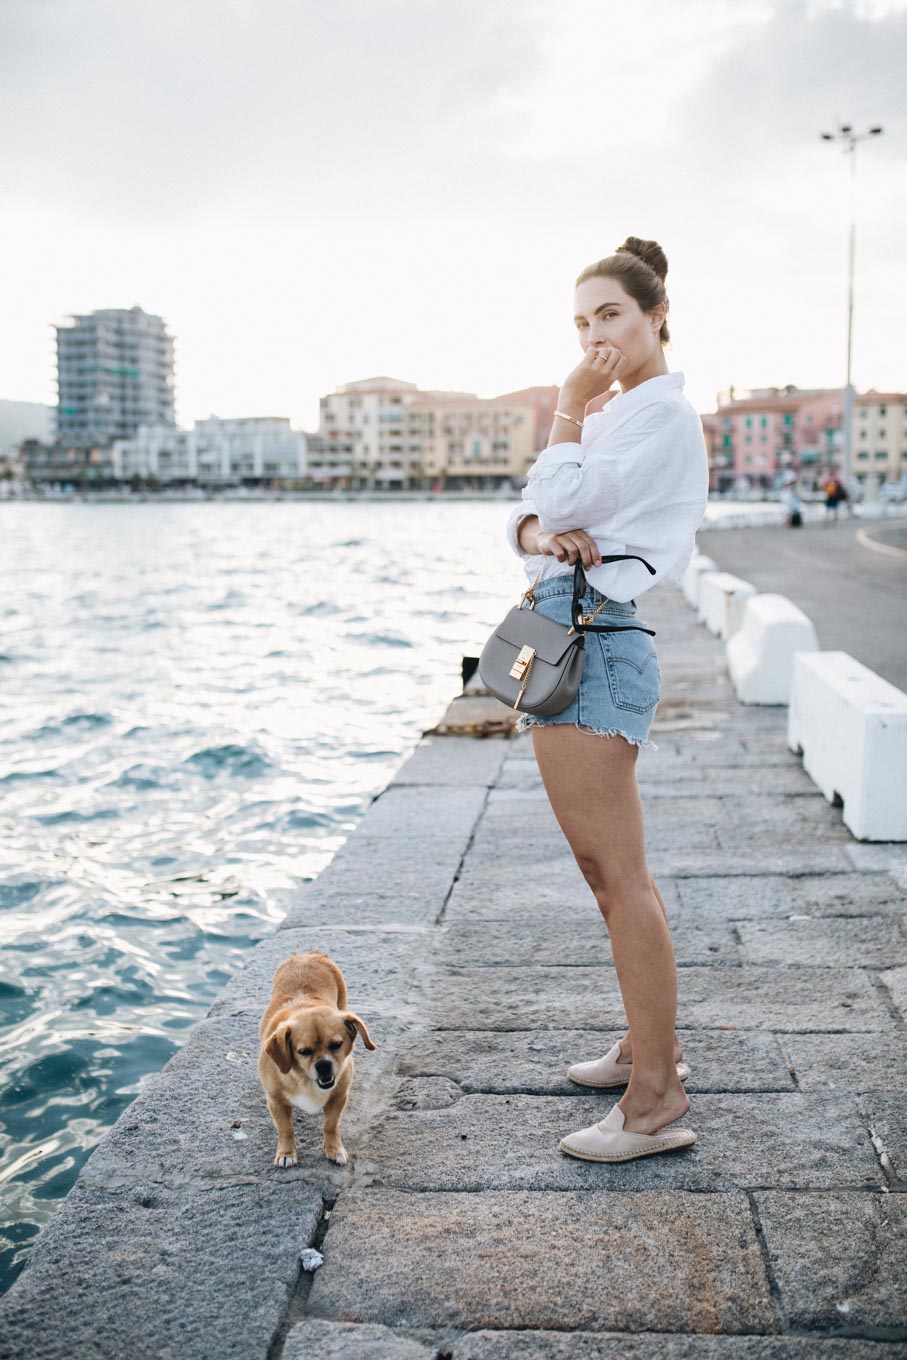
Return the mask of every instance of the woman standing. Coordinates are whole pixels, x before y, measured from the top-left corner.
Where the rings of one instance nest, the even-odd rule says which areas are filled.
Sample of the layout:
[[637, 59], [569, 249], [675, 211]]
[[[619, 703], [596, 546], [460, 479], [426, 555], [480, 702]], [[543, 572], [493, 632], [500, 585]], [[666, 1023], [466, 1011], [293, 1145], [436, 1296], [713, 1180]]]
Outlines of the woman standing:
[[[651, 636], [638, 628], [636, 597], [652, 586], [679, 579], [692, 556], [695, 534], [705, 513], [708, 493], [708, 460], [700, 417], [683, 393], [683, 373], [669, 373], [663, 350], [668, 341], [665, 255], [657, 243], [629, 237], [616, 253], [583, 270], [575, 286], [574, 319], [584, 356], [561, 387], [549, 444], [536, 461], [507, 528], [509, 542], [522, 558], [538, 612], [569, 625], [575, 562], [580, 558], [586, 581], [581, 607], [588, 620], [628, 630], [586, 633], [586, 661], [578, 694], [567, 709], [550, 717], [522, 714], [516, 730], [531, 727], [535, 755], [550, 804], [606, 922], [629, 1031], [603, 1058], [574, 1063], [567, 1075], [583, 1087], [628, 1087], [604, 1120], [563, 1138], [560, 1150], [588, 1160], [619, 1161], [690, 1145], [696, 1136], [693, 1130], [668, 1128], [690, 1108], [681, 1080], [688, 1075], [676, 1034], [677, 974], [664, 903], [646, 864], [642, 807], [636, 777], [638, 749], [658, 750], [648, 735], [660, 693], [660, 668]], [[611, 554], [638, 555], [656, 569], [652, 575], [640, 560], [601, 561]]]

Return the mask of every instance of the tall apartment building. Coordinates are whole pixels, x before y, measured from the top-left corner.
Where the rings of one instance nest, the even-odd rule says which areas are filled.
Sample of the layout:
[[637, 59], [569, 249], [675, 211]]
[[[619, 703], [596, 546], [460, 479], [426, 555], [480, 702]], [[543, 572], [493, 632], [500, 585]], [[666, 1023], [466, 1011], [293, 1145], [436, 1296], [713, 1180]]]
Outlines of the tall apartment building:
[[174, 342], [161, 317], [145, 313], [140, 306], [129, 309], [107, 309], [69, 317], [66, 323], [56, 326], [58, 389], [56, 432], [58, 441], [74, 445], [104, 445], [135, 434], [141, 424], [175, 426], [174, 375]]
[[309, 476], [326, 484], [360, 488], [415, 489], [441, 484], [447, 487], [506, 484], [522, 476], [535, 457], [537, 415], [531, 403], [503, 398], [481, 399], [474, 394], [420, 390], [416, 385], [383, 376], [343, 385], [320, 401], [319, 446], [312, 451]]

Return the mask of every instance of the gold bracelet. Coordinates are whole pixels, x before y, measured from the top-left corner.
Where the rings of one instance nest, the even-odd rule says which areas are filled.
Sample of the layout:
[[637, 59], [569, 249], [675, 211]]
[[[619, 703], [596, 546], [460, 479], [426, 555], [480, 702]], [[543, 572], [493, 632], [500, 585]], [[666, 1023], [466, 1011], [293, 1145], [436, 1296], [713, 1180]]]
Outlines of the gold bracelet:
[[555, 410], [554, 416], [567, 420], [582, 428], [583, 424], [583, 421], [577, 419], [559, 410]]

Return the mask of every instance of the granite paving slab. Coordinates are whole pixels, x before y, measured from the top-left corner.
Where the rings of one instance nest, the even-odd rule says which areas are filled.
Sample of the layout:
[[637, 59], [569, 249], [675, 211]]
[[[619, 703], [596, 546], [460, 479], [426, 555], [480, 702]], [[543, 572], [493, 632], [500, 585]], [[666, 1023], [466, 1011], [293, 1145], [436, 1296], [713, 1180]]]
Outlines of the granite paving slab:
[[456, 843], [464, 847], [482, 813], [486, 796], [486, 787], [433, 786], [431, 794], [431, 817], [426, 817], [426, 794], [424, 788], [392, 785], [371, 802], [356, 826], [357, 838], [392, 838], [399, 848], [412, 836], [427, 842], [438, 840], [444, 843]]
[[879, 976], [900, 1016], [902, 1022], [907, 1024], [907, 967], [896, 967], [880, 971]]
[[776, 1190], [757, 1192], [754, 1197], [787, 1328], [857, 1334], [871, 1332], [879, 1339], [907, 1341], [904, 1304], [905, 1262], [907, 1255], [907, 1194], [842, 1192], [794, 1193]]
[[442, 914], [453, 882], [453, 869], [441, 875], [429, 875], [426, 881], [420, 882], [415, 876], [409, 891], [385, 891], [382, 880], [376, 880], [368, 890], [346, 891], [327, 889], [318, 878], [298, 894], [283, 920], [278, 923], [277, 930], [295, 930], [303, 928], [347, 926], [376, 926], [387, 928], [429, 927]]
[[[586, 1096], [590, 1093], [569, 1080], [564, 1073], [571, 1063], [604, 1055], [624, 1031], [616, 1029], [606, 1031], [541, 1029], [522, 1031], [418, 1031], [401, 1036], [398, 1048], [397, 1071], [405, 1077], [435, 1076], [451, 1080], [464, 1093], [531, 1094]], [[700, 1030], [679, 1030], [684, 1057], [692, 1072], [684, 1083], [687, 1092], [720, 1091], [791, 1091], [796, 1088], [783, 1051], [774, 1035], [761, 1031]], [[887, 1036], [834, 1036], [835, 1040], [853, 1039], [873, 1045], [886, 1042]], [[814, 1036], [796, 1036], [801, 1043]], [[898, 1041], [907, 1043], [907, 1036], [896, 1036]], [[794, 1036], [785, 1036], [788, 1048]]]
[[857, 1340], [808, 1337], [688, 1335], [646, 1332], [642, 1333], [593, 1333], [545, 1331], [480, 1331], [465, 1335], [453, 1345], [449, 1360], [906, 1360], [903, 1344]]
[[777, 1324], [748, 1202], [743, 1192], [692, 1194], [645, 1190], [631, 1196], [599, 1191], [414, 1194], [401, 1191], [354, 1187], [338, 1200], [324, 1245], [325, 1262], [316, 1275], [308, 1303], [309, 1316], [389, 1325], [600, 1330], [733, 1332], [774, 1331]]
[[62, 1354], [78, 1360], [158, 1360], [162, 1357], [186, 1360], [243, 1360], [267, 1354], [299, 1275], [299, 1254], [312, 1242], [323, 1207], [319, 1188], [301, 1183], [230, 1186], [173, 1192], [156, 1185], [107, 1193], [79, 1182], [41, 1234], [40, 1249], [33, 1252], [24, 1271], [0, 1302], [0, 1354], [7, 1360], [53, 1360]]
[[[525, 915], [510, 921], [454, 921], [444, 927], [436, 945], [435, 959], [438, 963], [455, 966], [531, 965], [536, 962], [552, 965], [569, 966], [598, 964], [612, 966], [610, 938], [606, 926], [590, 893], [585, 916], [565, 920]], [[706, 963], [718, 959], [743, 961], [743, 954], [730, 924], [716, 921], [705, 925], [683, 923], [672, 929], [674, 952], [678, 963]]]
[[860, 918], [792, 919], [762, 923], [750, 920], [737, 922], [736, 927], [746, 960], [757, 963], [785, 963], [824, 966], [865, 966], [879, 968], [907, 962], [907, 938], [897, 918], [865, 916]]
[[862, 1114], [866, 1120], [880, 1158], [894, 1181], [900, 1182], [902, 1190], [907, 1188], [907, 1092], [904, 1088], [905, 1074], [903, 1070], [899, 1075], [901, 1090], [873, 1090], [861, 1096], [858, 1103]]
[[[773, 843], [761, 847], [751, 841], [742, 851], [720, 848], [687, 848], [682, 843], [673, 849], [647, 845], [648, 867], [657, 880], [662, 876], [693, 877], [784, 875], [806, 873], [847, 872], [850, 867], [844, 846], [827, 845], [820, 842], [799, 849], [793, 841], [786, 846]], [[518, 876], [536, 881], [546, 879], [558, 881], [567, 873], [569, 864], [575, 863], [568, 846], [564, 851], [553, 839], [527, 845], [524, 853], [512, 855], [508, 846], [474, 848], [467, 858], [461, 877], [471, 879], [481, 878], [494, 889]]]
[[411, 786], [452, 786], [461, 788], [470, 785], [493, 786], [498, 779], [508, 752], [509, 743], [499, 739], [477, 740], [471, 737], [441, 736], [425, 736], [394, 774], [392, 782], [395, 789]]
[[889, 873], [862, 873], [846, 871], [842, 873], [800, 874], [789, 878], [778, 875], [762, 876], [720, 876], [677, 880], [678, 909], [671, 915], [677, 918], [703, 919], [708, 915], [734, 921], [796, 915], [851, 917], [869, 915], [903, 916], [906, 895]]
[[422, 1329], [424, 1339], [420, 1338], [416, 1329], [398, 1329], [375, 1324], [359, 1324], [308, 1318], [293, 1327], [288, 1334], [281, 1355], [281, 1360], [437, 1360], [443, 1348], [449, 1353], [458, 1333], [452, 1332], [449, 1337], [433, 1339], [432, 1334]]
[[[796, 968], [716, 963], [708, 968], [695, 965], [678, 969], [678, 1026], [684, 1028], [731, 1028], [802, 1032], [857, 1031], [891, 1032], [897, 1025], [878, 992], [862, 970], [846, 968]], [[536, 1029], [550, 1026], [601, 1029], [625, 1023], [615, 974], [608, 967], [579, 967], [561, 968], [538, 965], [530, 968], [500, 966], [493, 970], [471, 967], [441, 970], [433, 979], [424, 1012], [426, 1024], [435, 1029]]]
[[449, 841], [436, 837], [421, 847], [416, 836], [409, 852], [404, 854], [392, 839], [353, 835], [320, 873], [317, 881], [320, 889], [338, 893], [368, 893], [374, 891], [386, 894], [399, 893], [406, 896], [446, 897], [459, 867], [466, 847], [466, 841], [459, 838]]
[[[468, 859], [464, 872], [453, 887], [444, 912], [444, 923], [500, 920], [512, 922], [517, 929], [523, 915], [538, 920], [546, 917], [552, 920], [594, 922], [601, 919], [592, 891], [572, 856], [559, 861], [564, 866], [558, 873], [529, 875], [514, 867], [509, 873], [496, 873], [492, 882], [480, 874], [471, 874]], [[678, 884], [668, 876], [658, 876], [656, 882], [670, 917], [679, 912]]]
[[626, 1164], [589, 1163], [558, 1151], [559, 1138], [602, 1120], [622, 1093], [605, 1091], [575, 1098], [516, 1095], [464, 1095], [446, 1108], [388, 1111], [370, 1129], [366, 1167], [375, 1185], [420, 1191], [557, 1190], [601, 1189], [627, 1193], [644, 1190], [723, 1191], [738, 1188], [879, 1189], [886, 1180], [854, 1096], [775, 1094], [698, 1095], [674, 1127], [695, 1129], [699, 1137], [692, 1147]]
[[363, 1017], [370, 1029], [376, 1015], [402, 1019], [421, 1015], [421, 1004], [407, 995], [412, 988], [404, 985], [404, 978], [414, 983], [423, 971], [428, 937], [420, 930], [363, 931], [337, 927], [321, 929], [280, 930], [262, 940], [250, 954], [246, 966], [223, 989], [209, 1012], [211, 1016], [251, 1013], [261, 1017], [271, 995], [272, 979], [278, 965], [294, 953], [319, 948], [328, 953], [340, 967], [347, 983], [349, 1008]]
[[874, 1090], [907, 1092], [907, 1032], [902, 1031], [888, 1034], [788, 1034], [783, 1036], [782, 1043], [794, 1069], [799, 1089], [806, 1091], [818, 1090], [861, 1092]]

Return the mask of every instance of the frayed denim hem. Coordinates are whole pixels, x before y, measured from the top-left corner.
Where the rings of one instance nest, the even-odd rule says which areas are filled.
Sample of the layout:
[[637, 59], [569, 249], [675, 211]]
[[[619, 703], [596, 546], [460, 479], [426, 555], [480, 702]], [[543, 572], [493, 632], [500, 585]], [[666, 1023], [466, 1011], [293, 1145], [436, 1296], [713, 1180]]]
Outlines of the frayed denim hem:
[[[650, 740], [636, 738], [619, 729], [596, 729], [576, 722], [572, 724], [579, 730], [594, 735], [606, 737], [618, 736], [622, 737], [630, 744], [640, 748], [655, 751], [659, 749], [657, 745]], [[514, 729], [516, 734], [520, 734], [533, 726], [542, 725], [564, 725], [550, 722], [536, 715], [522, 714], [518, 720]]]

